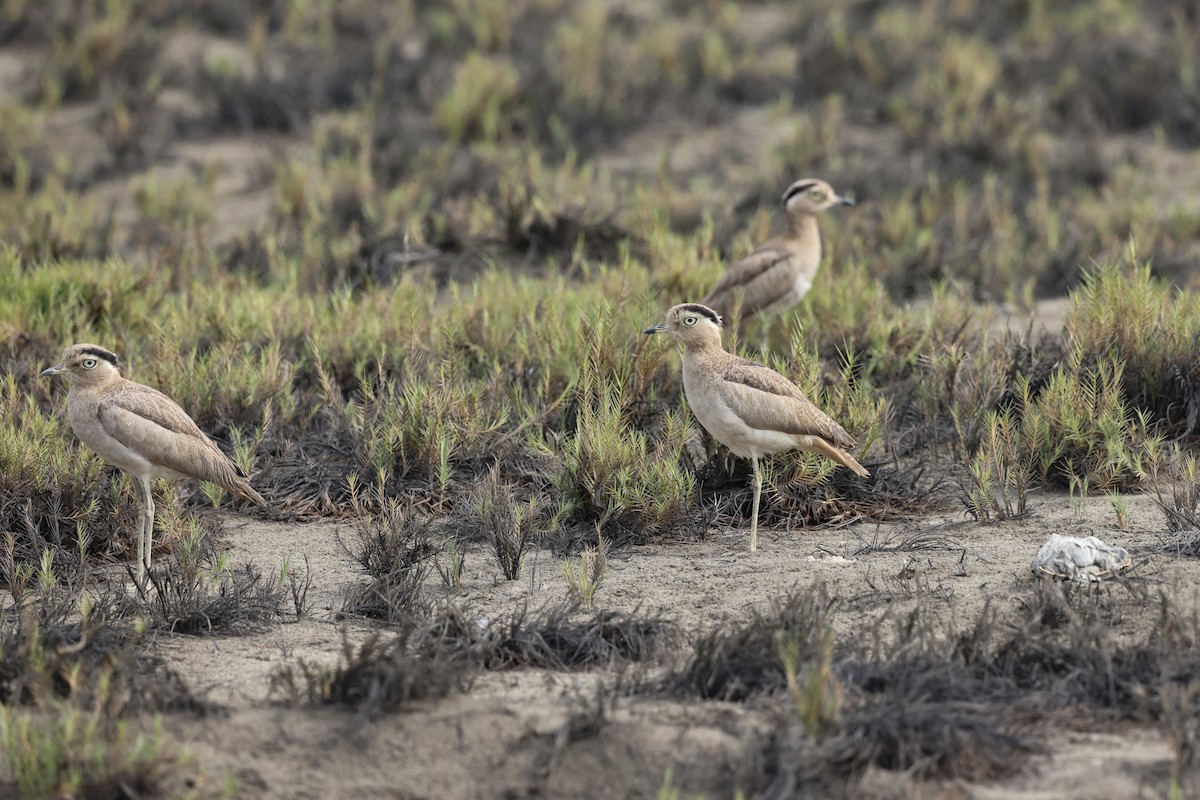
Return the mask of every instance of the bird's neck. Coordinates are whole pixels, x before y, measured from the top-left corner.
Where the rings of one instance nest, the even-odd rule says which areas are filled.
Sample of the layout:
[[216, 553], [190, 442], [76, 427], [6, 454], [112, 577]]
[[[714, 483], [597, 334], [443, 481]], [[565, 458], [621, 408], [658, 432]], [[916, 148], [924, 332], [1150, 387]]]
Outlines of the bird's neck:
[[810, 244], [819, 249], [820, 245], [820, 236], [816, 216], [809, 214], [796, 214], [788, 217], [788, 227], [789, 237], [804, 244]]
[[88, 392], [107, 391], [122, 383], [122, 379], [118, 374], [101, 378], [83, 381], [79, 380], [72, 381], [69, 392], [76, 392], [83, 393]]
[[685, 342], [685, 354], [691, 357], [702, 356], [706, 356], [713, 353], [724, 352], [723, 347], [719, 339], [707, 339]]

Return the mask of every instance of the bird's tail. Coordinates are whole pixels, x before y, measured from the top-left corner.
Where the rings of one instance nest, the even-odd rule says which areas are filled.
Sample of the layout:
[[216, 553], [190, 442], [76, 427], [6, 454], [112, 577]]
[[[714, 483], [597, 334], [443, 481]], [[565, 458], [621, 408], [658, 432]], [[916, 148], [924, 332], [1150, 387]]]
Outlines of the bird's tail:
[[250, 485], [247, 473], [216, 446], [210, 442], [208, 448], [193, 448], [193, 462], [184, 474], [197, 480], [210, 482], [230, 492], [261, 506], [267, 506], [267, 500]]
[[869, 471], [864, 467], [847, 451], [820, 439], [815, 439], [815, 448], [824, 455], [837, 463], [850, 469], [858, 476], [866, 477], [870, 475]]
[[231, 483], [227, 488], [234, 493], [245, 499], [249, 500], [260, 506], [266, 506], [267, 502], [265, 498], [251, 486], [246, 479], [243, 478]]
[[227, 457], [224, 457], [225, 465], [227, 469], [223, 471], [223, 478], [220, 482], [225, 488], [243, 498], [251, 501], [260, 506], [267, 506], [267, 500], [250, 485], [247, 473], [238, 464]]
[[835, 460], [842, 465], [850, 469], [857, 475], [861, 477], [869, 477], [870, 474], [868, 470], [849, 453], [839, 448], [838, 453], [839, 457]]

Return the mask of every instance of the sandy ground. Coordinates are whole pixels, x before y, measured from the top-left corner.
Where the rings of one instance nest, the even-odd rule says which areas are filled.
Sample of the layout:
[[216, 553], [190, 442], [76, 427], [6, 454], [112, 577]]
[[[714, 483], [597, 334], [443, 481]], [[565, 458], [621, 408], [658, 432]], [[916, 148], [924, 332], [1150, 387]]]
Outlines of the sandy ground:
[[[468, 693], [371, 721], [345, 709], [297, 707], [269, 696], [271, 673], [300, 659], [335, 664], [344, 641], [361, 642], [380, 628], [370, 623], [336, 620], [345, 590], [361, 576], [338, 542], [339, 526], [332, 524], [278, 524], [228, 517], [233, 558], [271, 569], [288, 553], [296, 564], [307, 555], [313, 576], [310, 617], [248, 638], [161, 637], [155, 647], [196, 688], [228, 710], [205, 718], [171, 716], [167, 725], [199, 758], [209, 780], [232, 774], [247, 796], [273, 798], [348, 798], [655, 797], [668, 769], [685, 795], [731, 796], [752, 735], [764, 721], [752, 704], [696, 703], [640, 698], [620, 700], [598, 737], [568, 736], [571, 720], [595, 705], [595, 684], [615, 677], [602, 671], [560, 674], [535, 669], [482, 675]], [[875, 625], [888, 605], [932, 604], [946, 622], [960, 625], [974, 619], [988, 596], [1002, 601], [1030, 577], [1029, 561], [1050, 532], [1097, 536], [1131, 549], [1154, 544], [1162, 519], [1147, 497], [1131, 497], [1129, 531], [1118, 531], [1108, 499], [1093, 496], [1079, 512], [1062, 495], [1039, 496], [1026, 520], [985, 526], [952, 514], [904, 524], [862, 525], [834, 531], [760, 531], [759, 552], [750, 554], [745, 530], [713, 530], [707, 542], [636, 547], [614, 554], [596, 606], [662, 615], [682, 628], [682, 643], [720, 620], [744, 618], [752, 608], [820, 581], [842, 599], [833, 621], [841, 636]], [[1047, 739], [1050, 748], [1017, 777], [986, 785], [917, 783], [902, 774], [875, 773], [860, 788], [863, 797], [965, 797], [1005, 800], [1166, 797], [1171, 755], [1158, 730], [1130, 727], [1118, 730], [1063, 732]], [[521, 581], [506, 583], [489, 554], [477, 548], [468, 553], [463, 588], [456, 599], [476, 613], [493, 618], [526, 602], [535, 607], [564, 599], [567, 589], [556, 560], [547, 550], [531, 553]], [[1134, 569], [1191, 604], [1200, 564], [1151, 554]], [[896, 548], [917, 533], [946, 540], [943, 549], [905, 552]]]

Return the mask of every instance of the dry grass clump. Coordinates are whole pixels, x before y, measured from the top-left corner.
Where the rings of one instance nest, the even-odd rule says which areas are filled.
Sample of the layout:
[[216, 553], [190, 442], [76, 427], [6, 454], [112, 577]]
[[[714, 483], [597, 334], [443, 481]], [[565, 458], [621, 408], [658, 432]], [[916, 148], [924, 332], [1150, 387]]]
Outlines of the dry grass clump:
[[482, 538], [490, 543], [497, 562], [506, 580], [513, 581], [520, 579], [525, 551], [543, 530], [544, 517], [536, 497], [526, 502], [517, 502], [512, 486], [501, 482], [499, 464], [496, 464], [484, 477], [469, 499], [470, 518], [461, 524], [462, 531], [473, 538]]
[[216, 529], [212, 524], [206, 525], [193, 517], [186, 533], [167, 559], [163, 568], [148, 571], [150, 587], [142, 594], [149, 607], [149, 624], [155, 628], [185, 635], [248, 635], [260, 632], [282, 619], [287, 592], [280, 575], [269, 573], [265, 575], [249, 562], [238, 568], [229, 566], [227, 554], [217, 554]]
[[424, 616], [429, 610], [423, 584], [432, 569], [432, 561], [439, 551], [431, 532], [432, 519], [412, 505], [404, 506], [392, 500], [379, 515], [359, 517], [352, 524], [354, 540], [342, 545], [368, 576], [368, 582], [348, 589], [342, 613], [381, 619], [388, 622], [410, 622]]
[[292, 700], [318, 704], [345, 704], [370, 715], [399, 711], [413, 700], [438, 699], [468, 688], [476, 669], [501, 670], [529, 667], [559, 670], [598, 668], [649, 659], [661, 645], [668, 628], [659, 620], [612, 612], [590, 612], [581, 616], [574, 607], [550, 607], [532, 613], [526, 607], [495, 621], [472, 617], [472, 613], [451, 605], [424, 624], [405, 625], [401, 633], [385, 645], [377, 636], [357, 648], [345, 642], [338, 665], [332, 668], [303, 660], [276, 673], [272, 680], [272, 690]]
[[430, 652], [411, 649], [407, 632], [383, 645], [376, 636], [357, 648], [345, 641], [338, 665], [332, 668], [303, 660], [296, 666], [283, 668], [272, 677], [272, 693], [282, 693], [294, 702], [346, 705], [370, 716], [399, 711], [414, 700], [443, 698], [452, 693], [466, 690], [470, 683], [471, 663], [460, 654], [441, 650]]
[[[885, 612], [870, 635], [839, 638], [826, 621], [833, 599], [823, 587], [790, 595], [749, 621], [722, 626], [697, 638], [689, 661], [665, 677], [664, 690], [703, 698], [780, 703], [778, 726], [759, 757], [765, 766], [760, 788], [833, 786], [855, 781], [870, 765], [926, 778], [991, 779], [1015, 772], [1036, 749], [1030, 723], [1049, 721], [1066, 710], [1098, 720], [1160, 720], [1166, 709], [1185, 772], [1194, 742], [1177, 711], [1188, 697], [1171, 688], [1199, 668], [1192, 647], [1200, 630], [1195, 619], [1182, 615], [1165, 595], [1155, 600], [1136, 581], [1096, 591], [1037, 581], [1025, 585], [1007, 608], [987, 605], [973, 624], [960, 631], [945, 631], [925, 606]], [[1133, 616], [1143, 629], [1135, 640], [1119, 639], [1116, 628]]]
[[494, 402], [485, 383], [468, 374], [459, 366], [443, 364], [427, 373], [416, 371], [402, 378], [382, 382], [377, 389], [365, 380], [360, 384], [359, 417], [353, 422], [359, 460], [366, 475], [419, 479], [442, 493], [449, 489], [457, 466], [482, 462], [506, 425], [510, 411], [505, 404]]
[[131, 629], [126, 623], [131, 611], [125, 598], [108, 592], [84, 595], [81, 582], [54, 575], [52, 567], [44, 565], [36, 573], [19, 573], [13, 588], [15, 606], [0, 616], [0, 633], [3, 655], [0, 659], [0, 703], [9, 706], [34, 706], [59, 701], [81, 708], [102, 710], [105, 716], [124, 717], [140, 713], [174, 710], [206, 711], [209, 707], [191, 694], [177, 674], [157, 659], [141, 652], [141, 628]]
[[13, 601], [0, 615], [0, 703], [11, 705], [35, 704], [52, 697], [89, 707], [102, 707], [111, 715], [172, 710], [206, 711], [207, 706], [188, 691], [177, 674], [140, 649], [146, 609], [109, 584], [95, 585], [95, 578], [85, 561], [82, 568], [59, 569], [59, 552], [48, 548], [35, 563], [15, 561], [10, 537], [0, 565]]
[[994, 778], [1017, 771], [1032, 748], [1032, 741], [1019, 733], [1013, 717], [1003, 712], [1003, 682], [998, 689], [960, 670], [939, 650], [950, 643], [932, 639], [937, 635], [930, 621], [916, 617], [897, 620], [902, 626], [894, 642], [888, 631], [876, 641], [838, 642], [826, 619], [833, 600], [822, 586], [808, 592], [791, 594], [749, 622], [705, 633], [694, 644], [694, 654], [684, 667], [666, 678], [666, 688], [706, 698], [745, 701], [755, 698], [786, 697], [776, 728], [758, 757], [765, 771], [756, 780], [767, 796], [783, 796], [800, 788], [852, 784], [871, 766], [914, 773], [921, 777], [951, 776], [968, 779]]
[[1163, 550], [1178, 555], [1200, 555], [1200, 462], [1194, 454], [1183, 451], [1177, 445], [1169, 452], [1165, 448], [1148, 453], [1150, 475], [1149, 482], [1154, 494], [1154, 500], [1165, 518], [1167, 531], [1159, 535]]
[[610, 611], [580, 611], [572, 606], [549, 606], [532, 612], [527, 606], [494, 620], [476, 617], [468, 610], [450, 606], [434, 618], [415, 640], [417, 647], [435, 653], [443, 650], [466, 653], [471, 662], [484, 669], [499, 670], [527, 667], [562, 670], [604, 667], [617, 663], [646, 661], [656, 654], [670, 635], [669, 625], [657, 618]]
[[1163, 707], [1162, 727], [1171, 745], [1174, 757], [1171, 772], [1173, 796], [1188, 797], [1200, 789], [1200, 684], [1194, 674], [1172, 674], [1164, 680], [1161, 692]]
[[954, 501], [952, 492], [946, 482], [946, 470], [919, 458], [904, 463], [903, 468], [887, 463], [871, 463], [871, 477], [865, 481], [847, 470], [836, 470], [827, 480], [815, 485], [799, 480], [773, 485], [769, 516], [765, 513], [759, 523], [767, 520], [790, 529], [798, 527], [843, 526], [869, 520], [879, 522], [911, 519], [951, 507]]
[[142, 650], [144, 626], [127, 622], [134, 610], [125, 594], [94, 587], [86, 571], [61, 574], [55, 569], [53, 552], [47, 549], [37, 566], [13, 563], [11, 548], [4, 566], [12, 602], [0, 616], [0, 746], [4, 751], [0, 790], [23, 797], [96, 796], [124, 796], [130, 792], [157, 793], [168, 782], [191, 779], [195, 770], [189, 756], [163, 734], [159, 720], [147, 721], [142, 715], [164, 711], [209, 712], [213, 706], [193, 696], [176, 672]]
[[848, 713], [839, 722], [838, 734], [819, 749], [819, 757], [825, 763], [820, 770], [852, 776], [862, 775], [869, 767], [912, 773], [915, 778], [944, 778], [977, 781], [1001, 778], [1020, 772], [1029, 756], [1037, 752], [1036, 741], [1011, 722], [999, 720], [993, 710], [967, 699], [951, 702], [932, 700], [921, 693], [890, 698], [878, 705], [865, 704]]
[[252, 564], [245, 564], [239, 570], [218, 562], [210, 570], [177, 569], [172, 563], [162, 571], [150, 571], [150, 583], [154, 590], [149, 595], [152, 623], [156, 628], [183, 635], [249, 635], [260, 632], [278, 622], [282, 617], [286, 592], [274, 575], [264, 575]]
[[[971, 641], [973, 657], [967, 662], [990, 679], [1009, 681], [1044, 711], [1077, 706], [1087, 708], [1099, 717], [1131, 719], [1157, 719], [1162, 710], [1162, 680], [1165, 675], [1183, 673], [1198, 668], [1192, 648], [1199, 632], [1196, 619], [1183, 615], [1165, 591], [1155, 598], [1133, 581], [1103, 593], [1088, 593], [1046, 582], [1038, 582], [1024, 598], [1020, 616], [1003, 635]], [[1134, 612], [1142, 620], [1140, 636], [1129, 642], [1115, 642], [1113, 629]]]
[[755, 694], [778, 692], [787, 687], [787, 678], [778, 655], [779, 639], [785, 637], [801, 646], [796, 658], [806, 660], [818, 650], [822, 638], [829, 625], [828, 616], [835, 599], [821, 586], [807, 593], [792, 593], [771, 605], [767, 611], [755, 609], [750, 620], [744, 624], [728, 628], [716, 628], [701, 635], [693, 644], [693, 652], [686, 665], [666, 679], [667, 691], [708, 699], [743, 701]]
[[568, 596], [572, 601], [586, 608], [591, 608], [596, 594], [605, 582], [608, 569], [608, 546], [601, 535], [597, 535], [597, 544], [584, 547], [578, 559], [567, 558], [560, 561], [560, 568], [566, 581]]

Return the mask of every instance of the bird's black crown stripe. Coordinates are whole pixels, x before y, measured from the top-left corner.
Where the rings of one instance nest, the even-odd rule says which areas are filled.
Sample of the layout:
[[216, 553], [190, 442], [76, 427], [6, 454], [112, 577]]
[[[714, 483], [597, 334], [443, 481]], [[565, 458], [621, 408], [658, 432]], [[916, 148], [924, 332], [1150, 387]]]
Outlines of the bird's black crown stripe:
[[714, 311], [706, 306], [699, 304], [686, 304], [682, 306], [684, 310], [701, 315], [709, 319], [717, 325], [721, 327], [722, 323], [720, 316]]
[[815, 181], [805, 181], [792, 185], [787, 191], [784, 196], [783, 201], [785, 204], [793, 197], [817, 185]]
[[118, 357], [113, 353], [100, 347], [89, 347], [84, 349], [80, 352], [95, 356], [110, 363], [114, 367], [118, 365]]

